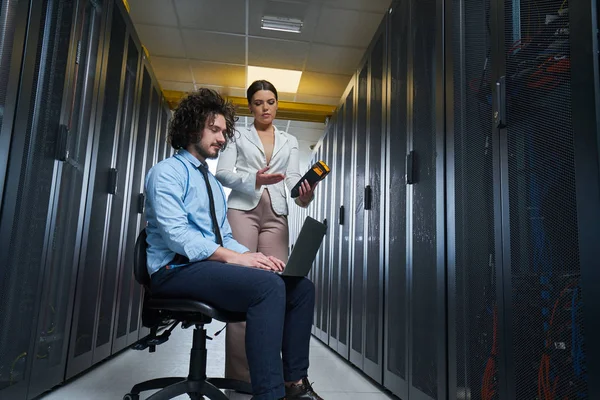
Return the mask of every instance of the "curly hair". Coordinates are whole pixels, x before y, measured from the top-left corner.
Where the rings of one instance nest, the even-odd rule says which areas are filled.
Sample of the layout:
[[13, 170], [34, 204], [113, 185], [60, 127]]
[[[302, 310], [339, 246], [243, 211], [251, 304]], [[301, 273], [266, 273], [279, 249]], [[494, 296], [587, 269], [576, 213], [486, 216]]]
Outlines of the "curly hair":
[[235, 114], [235, 109], [232, 103], [226, 100], [217, 92], [211, 89], [205, 88], [201, 88], [182, 99], [174, 112], [173, 117], [169, 123], [168, 137], [169, 142], [174, 149], [185, 149], [191, 144], [199, 142], [207, 120], [212, 123], [217, 115], [223, 115], [226, 122], [226, 129], [224, 133], [225, 139], [224, 149], [229, 141], [234, 139], [235, 129], [235, 122], [239, 119]]

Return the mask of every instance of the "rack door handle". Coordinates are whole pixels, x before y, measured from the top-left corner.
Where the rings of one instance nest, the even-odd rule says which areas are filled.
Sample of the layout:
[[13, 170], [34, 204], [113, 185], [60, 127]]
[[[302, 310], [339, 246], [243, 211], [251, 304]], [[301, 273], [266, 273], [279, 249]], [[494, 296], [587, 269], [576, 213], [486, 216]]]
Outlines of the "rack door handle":
[[372, 208], [372, 189], [370, 185], [365, 186], [364, 195], [364, 210], [371, 210]]
[[506, 97], [505, 99], [506, 91], [505, 87], [506, 79], [502, 75], [496, 83], [496, 108], [494, 112], [494, 121], [497, 128], [501, 129], [506, 127]]
[[406, 159], [406, 183], [409, 184], [414, 184], [415, 182], [414, 169], [414, 151], [412, 150], [407, 154]]
[[142, 193], [141, 192], [138, 196], [138, 214], [143, 214], [145, 209], [145, 195]]
[[69, 130], [67, 126], [63, 124], [60, 124], [58, 130], [58, 135], [56, 147], [56, 154], [55, 156], [57, 160], [62, 161], [67, 161], [69, 155], [68, 146], [69, 134]]
[[118, 183], [118, 170], [115, 168], [111, 168], [109, 171], [108, 189], [108, 193], [114, 195], [117, 193]]

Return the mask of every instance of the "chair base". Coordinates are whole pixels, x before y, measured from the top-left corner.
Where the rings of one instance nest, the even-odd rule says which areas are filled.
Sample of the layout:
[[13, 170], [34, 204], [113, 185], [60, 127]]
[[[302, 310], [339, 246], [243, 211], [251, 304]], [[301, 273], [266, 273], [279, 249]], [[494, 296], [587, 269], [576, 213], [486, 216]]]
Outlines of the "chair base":
[[148, 398], [148, 400], [169, 400], [184, 394], [189, 394], [191, 400], [202, 400], [204, 395], [211, 400], [228, 400], [228, 397], [219, 389], [228, 389], [247, 394], [251, 394], [251, 387], [249, 383], [236, 380], [220, 378], [209, 378], [205, 380], [197, 381], [179, 377], [169, 377], [150, 380], [136, 384], [129, 393], [124, 396], [122, 400], [139, 400], [139, 393], [151, 390], [162, 389]]
[[219, 389], [227, 389], [236, 391], [247, 394], [252, 394], [251, 384], [245, 382], [231, 379], [219, 378], [206, 378], [206, 370], [207, 352], [206, 345], [207, 335], [203, 325], [204, 321], [201, 321], [194, 330], [193, 337], [193, 345], [191, 350], [189, 374], [187, 378], [177, 377], [171, 377], [154, 379], [136, 384], [129, 393], [124, 396], [123, 400], [139, 400], [139, 393], [145, 391], [162, 389], [149, 397], [148, 400], [169, 400], [184, 394], [188, 394], [192, 400], [203, 400], [205, 395], [209, 400], [228, 400], [227, 396]]

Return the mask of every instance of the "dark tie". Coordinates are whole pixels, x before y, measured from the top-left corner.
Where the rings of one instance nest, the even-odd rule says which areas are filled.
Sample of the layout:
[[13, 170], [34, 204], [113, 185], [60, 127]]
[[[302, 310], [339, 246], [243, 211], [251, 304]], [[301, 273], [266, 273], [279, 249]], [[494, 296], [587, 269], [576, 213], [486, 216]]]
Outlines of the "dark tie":
[[217, 243], [223, 247], [223, 243], [220, 231], [219, 224], [217, 220], [215, 208], [215, 204], [212, 189], [209, 181], [208, 172], [208, 167], [201, 163], [198, 169], [202, 174], [204, 178], [209, 198], [210, 208], [210, 213], [212, 221], [213, 227], [213, 231], [216, 237]]

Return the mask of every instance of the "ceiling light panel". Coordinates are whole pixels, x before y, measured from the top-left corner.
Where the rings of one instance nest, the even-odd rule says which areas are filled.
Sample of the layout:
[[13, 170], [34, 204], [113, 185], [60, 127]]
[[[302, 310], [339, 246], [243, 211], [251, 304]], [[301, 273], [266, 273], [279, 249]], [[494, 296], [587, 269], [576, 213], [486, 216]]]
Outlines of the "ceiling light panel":
[[303, 21], [299, 19], [295, 18], [280, 17], [274, 16], [263, 16], [261, 20], [261, 28], [266, 30], [270, 30], [286, 32], [295, 33], [301, 33], [303, 25]]
[[297, 92], [300, 81], [302, 75], [301, 71], [271, 68], [258, 67], [254, 66], [247, 66], [247, 87], [253, 82], [257, 80], [267, 80], [273, 84], [279, 92], [293, 93]]

